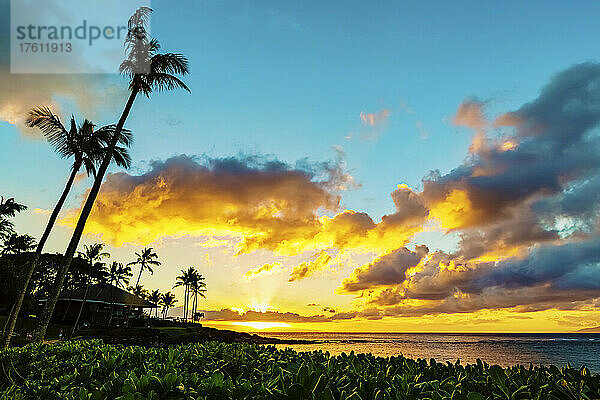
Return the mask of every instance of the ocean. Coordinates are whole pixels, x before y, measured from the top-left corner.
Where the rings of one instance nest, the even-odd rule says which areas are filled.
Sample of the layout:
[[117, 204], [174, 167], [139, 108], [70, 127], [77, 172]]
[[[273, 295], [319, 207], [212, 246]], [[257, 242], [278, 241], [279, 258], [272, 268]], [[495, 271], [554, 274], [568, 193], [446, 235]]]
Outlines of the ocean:
[[276, 345], [281, 348], [290, 347], [298, 351], [307, 351], [322, 350], [334, 355], [344, 352], [367, 353], [384, 357], [400, 355], [411, 358], [435, 359], [440, 362], [454, 362], [459, 358], [463, 364], [474, 363], [478, 357], [488, 363], [504, 366], [517, 365], [555, 365], [561, 367], [569, 363], [574, 367], [586, 366], [594, 373], [600, 373], [600, 334], [487, 334], [377, 333], [326, 333], [304, 332], [293, 333], [271, 332], [259, 335], [283, 339], [301, 339], [319, 341], [314, 344]]

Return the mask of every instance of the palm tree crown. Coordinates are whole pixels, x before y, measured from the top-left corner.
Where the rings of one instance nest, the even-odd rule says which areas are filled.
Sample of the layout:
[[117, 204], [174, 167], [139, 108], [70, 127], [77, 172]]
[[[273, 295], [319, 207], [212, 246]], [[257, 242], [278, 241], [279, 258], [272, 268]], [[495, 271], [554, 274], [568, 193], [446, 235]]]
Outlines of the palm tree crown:
[[163, 313], [163, 319], [166, 317], [169, 309], [174, 306], [177, 301], [174, 294], [170, 292], [167, 292], [161, 295], [161, 304], [163, 307], [162, 315]]
[[185, 75], [189, 73], [189, 61], [184, 55], [177, 53], [158, 53], [160, 45], [156, 39], [149, 36], [146, 29], [152, 9], [148, 7], [140, 7], [129, 20], [129, 29], [125, 44], [127, 51], [127, 58], [120, 64], [119, 71], [130, 79], [129, 87], [131, 92], [141, 92], [147, 97], [155, 90], [162, 91], [180, 88], [190, 92], [189, 88], [179, 79], [174, 75]]
[[[96, 174], [96, 168], [108, 150], [108, 145], [115, 132], [115, 125], [107, 125], [95, 131], [95, 125], [87, 119], [78, 127], [73, 115], [70, 120], [70, 129], [66, 129], [58, 116], [51, 111], [48, 106], [41, 106], [31, 110], [27, 119], [27, 125], [39, 128], [58, 154], [64, 158], [74, 158], [72, 169], [78, 170], [82, 164], [85, 168], [88, 176]], [[119, 141], [122, 146], [117, 145], [112, 158], [119, 167], [129, 168], [131, 159], [127, 149], [132, 143], [132, 136], [131, 131], [123, 129]]]
[[108, 283], [117, 287], [126, 287], [129, 283], [130, 279], [133, 275], [131, 271], [131, 267], [125, 266], [121, 263], [114, 261], [111, 265], [108, 274]]
[[158, 260], [158, 255], [154, 252], [152, 248], [144, 248], [141, 253], [135, 253], [137, 259], [134, 261], [127, 264], [130, 265], [139, 265], [140, 269], [137, 280], [135, 286], [138, 286], [142, 274], [144, 270], [148, 270], [153, 275], [153, 270], [150, 266], [160, 266], [161, 264]]
[[0, 197], [0, 240], [4, 240], [9, 239], [10, 235], [14, 233], [14, 227], [13, 223], [8, 219], [13, 217], [19, 212], [24, 211], [27, 207], [24, 205], [17, 203], [13, 198], [9, 198], [5, 200], [4, 197]]

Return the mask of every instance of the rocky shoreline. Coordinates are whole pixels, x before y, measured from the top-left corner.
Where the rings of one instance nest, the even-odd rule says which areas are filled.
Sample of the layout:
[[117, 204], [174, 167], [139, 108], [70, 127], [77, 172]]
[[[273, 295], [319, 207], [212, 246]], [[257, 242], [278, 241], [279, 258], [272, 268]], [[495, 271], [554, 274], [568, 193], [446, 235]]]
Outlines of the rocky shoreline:
[[312, 344], [317, 342], [309, 340], [285, 340], [260, 336], [255, 334], [205, 327], [189, 326], [191, 327], [161, 328], [98, 328], [82, 330], [78, 333], [75, 339], [100, 339], [107, 344], [115, 344], [160, 347], [172, 345], [194, 343], [201, 343], [209, 341], [215, 341], [227, 343], [276, 344]]

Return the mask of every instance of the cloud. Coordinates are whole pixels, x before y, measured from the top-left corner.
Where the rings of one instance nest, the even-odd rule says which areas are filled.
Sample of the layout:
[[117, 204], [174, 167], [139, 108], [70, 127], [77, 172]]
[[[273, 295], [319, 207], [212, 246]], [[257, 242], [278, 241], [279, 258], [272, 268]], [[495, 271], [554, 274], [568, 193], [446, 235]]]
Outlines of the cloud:
[[[337, 162], [312, 164], [304, 159], [293, 167], [279, 161], [253, 157], [197, 160], [184, 154], [164, 161], [152, 161], [149, 172], [134, 176], [124, 172], [108, 175], [86, 226], [86, 233], [102, 235], [103, 239], [118, 246], [124, 243], [148, 244], [165, 237], [198, 236], [228, 236], [237, 242], [237, 253], [246, 253], [264, 249], [288, 255], [332, 249], [366, 252], [387, 252], [406, 244], [414, 234], [422, 229], [419, 218], [408, 212], [418, 206], [409, 194], [402, 198], [400, 189], [394, 196], [397, 212], [384, 217], [377, 224], [366, 214], [348, 210], [339, 211], [340, 191], [348, 186], [349, 176]], [[60, 223], [73, 226], [79, 210], [70, 210]], [[332, 212], [333, 216], [321, 215], [324, 211]]]
[[361, 138], [365, 140], [376, 140], [383, 132], [387, 126], [391, 112], [389, 109], [383, 109], [380, 111], [372, 113], [368, 113], [361, 111], [360, 115], [361, 124], [364, 126], [361, 130]]
[[[126, 242], [149, 243], [165, 236], [199, 235], [246, 235], [251, 240], [256, 236], [268, 235], [271, 230], [282, 235], [310, 229], [317, 223], [316, 211], [320, 209], [337, 210], [340, 197], [328, 188], [339, 175], [332, 176], [333, 169], [318, 171], [326, 176], [320, 179], [314, 171], [293, 168], [276, 160], [267, 160], [250, 157], [217, 159], [209, 159], [200, 162], [189, 156], [182, 155], [165, 160], [152, 162], [150, 171], [141, 175], [130, 175], [124, 172], [108, 175], [87, 225], [87, 233], [103, 233], [105, 239], [118, 245]], [[73, 223], [73, 219], [62, 222]]]
[[302, 315], [295, 313], [287, 312], [267, 311], [263, 312], [250, 310], [240, 313], [227, 308], [216, 311], [204, 310], [206, 321], [250, 321], [273, 322], [296, 323], [330, 322], [331, 319], [323, 315], [302, 316]]
[[483, 309], [508, 308], [523, 312], [550, 309], [579, 309], [591, 306], [600, 295], [599, 223], [600, 219], [600, 137], [597, 130], [600, 120], [600, 64], [584, 63], [572, 67], [556, 75], [542, 90], [537, 98], [515, 110], [500, 114], [491, 125], [485, 117], [485, 102], [469, 99], [461, 104], [453, 121], [455, 125], [469, 127], [477, 132], [465, 162], [444, 175], [435, 170], [423, 178], [423, 190], [415, 191], [402, 184], [393, 195], [397, 210], [393, 218], [412, 218], [412, 225], [436, 223], [444, 232], [455, 232], [459, 239], [456, 250], [450, 253], [440, 251], [419, 255], [403, 247], [382, 254], [371, 263], [355, 269], [351, 276], [343, 280], [338, 292], [358, 294], [367, 308], [379, 310], [371, 316], [411, 316], [440, 313], [471, 312]]
[[363, 124], [368, 126], [373, 127], [386, 123], [391, 113], [389, 109], [384, 109], [380, 111], [375, 113], [366, 113], [362, 110], [360, 114], [360, 119]]
[[317, 258], [312, 261], [303, 262], [297, 266], [293, 268], [290, 276], [288, 281], [291, 282], [303, 279], [312, 275], [316, 272], [327, 269], [332, 261], [332, 257], [325, 251], [324, 251], [319, 254]]
[[355, 292], [380, 286], [395, 285], [400, 284], [406, 280], [406, 273], [408, 269], [414, 267], [426, 256], [429, 251], [426, 246], [417, 246], [414, 252], [404, 247], [398, 249], [391, 253], [378, 258], [371, 263], [356, 269], [354, 271], [351, 277], [346, 279], [342, 282], [341, 291], [347, 293]]
[[469, 99], [461, 103], [453, 119], [453, 124], [457, 126], [463, 126], [471, 128], [475, 130], [482, 130], [486, 125], [486, 121], [483, 110], [485, 103], [475, 99]]
[[62, 99], [67, 99], [73, 102], [87, 118], [94, 119], [102, 111], [109, 107], [109, 111], [114, 111], [115, 107], [110, 104], [120, 104], [118, 100], [124, 100], [126, 95], [125, 89], [115, 84], [111, 78], [100, 75], [88, 76], [84, 75], [36, 74], [11, 74], [7, 64], [0, 62], [0, 121], [4, 121], [16, 126], [26, 136], [37, 138], [41, 137], [39, 131], [29, 128], [25, 124], [25, 119], [29, 111], [36, 106], [47, 105], [56, 113], [61, 112], [59, 104]]
[[243, 275], [247, 279], [251, 279], [257, 276], [257, 275], [275, 271], [281, 269], [282, 265], [280, 262], [275, 262], [273, 263], [268, 263], [254, 269], [248, 271]]

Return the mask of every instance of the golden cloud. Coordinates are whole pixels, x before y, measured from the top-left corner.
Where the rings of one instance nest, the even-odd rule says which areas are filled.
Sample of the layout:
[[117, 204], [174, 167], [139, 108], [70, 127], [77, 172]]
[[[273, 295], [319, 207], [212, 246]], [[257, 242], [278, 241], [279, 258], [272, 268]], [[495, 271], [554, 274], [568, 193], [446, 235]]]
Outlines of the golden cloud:
[[[338, 211], [340, 197], [331, 183], [346, 175], [330, 165], [320, 165], [320, 171], [305, 169], [294, 169], [277, 162], [266, 162], [247, 159], [208, 160], [205, 166], [190, 157], [182, 155], [165, 161], [153, 163], [149, 172], [138, 176], [121, 173], [108, 175], [86, 226], [86, 234], [100, 234], [103, 239], [118, 246], [124, 243], [148, 244], [167, 236], [180, 237], [185, 235], [204, 236], [230, 236], [238, 239], [237, 253], [247, 253], [261, 249], [267, 249], [286, 255], [300, 254], [307, 251], [321, 251], [327, 249], [349, 249], [366, 252], [388, 252], [408, 242], [413, 235], [421, 230], [421, 220], [408, 211], [415, 209], [416, 198], [407, 194], [403, 199], [400, 188], [393, 196], [397, 209], [397, 213], [386, 216], [377, 224], [366, 214], [348, 210], [339, 212], [331, 217], [320, 215], [323, 211]], [[79, 210], [71, 210], [61, 224], [74, 225]]]

